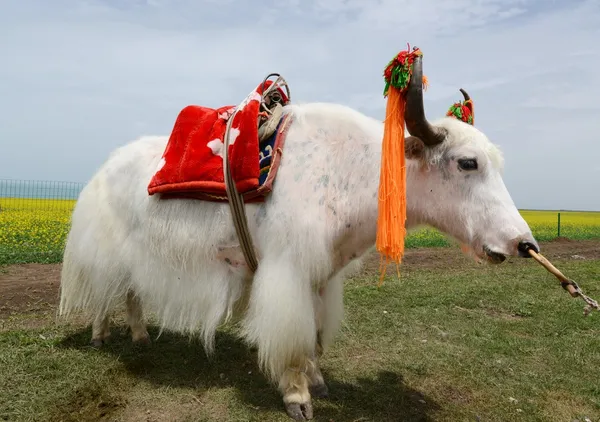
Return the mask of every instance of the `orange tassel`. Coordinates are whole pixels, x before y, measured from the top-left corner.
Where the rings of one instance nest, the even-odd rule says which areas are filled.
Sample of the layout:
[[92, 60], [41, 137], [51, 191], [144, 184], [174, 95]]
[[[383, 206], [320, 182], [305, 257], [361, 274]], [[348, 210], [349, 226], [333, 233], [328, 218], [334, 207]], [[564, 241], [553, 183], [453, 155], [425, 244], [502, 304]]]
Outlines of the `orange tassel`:
[[[415, 55], [423, 55], [417, 47], [410, 53], [410, 45], [408, 51], [402, 51], [390, 61], [384, 71], [385, 86], [384, 91], [387, 100], [383, 139], [379, 190], [376, 247], [381, 256], [381, 261], [379, 286], [382, 285], [389, 260], [395, 261], [399, 278], [399, 268], [404, 252], [404, 242], [406, 234], [406, 173], [405, 150], [405, 115], [406, 101], [405, 92], [412, 73], [409, 67]], [[422, 82], [426, 90], [428, 80], [424, 75]]]
[[405, 225], [406, 215], [406, 170], [404, 144], [405, 136], [404, 131], [405, 95], [397, 89], [392, 87], [388, 91], [382, 150], [382, 157], [380, 177], [378, 213], [376, 247], [381, 256], [381, 274], [378, 286], [382, 285], [388, 263], [391, 260], [396, 262], [397, 272], [404, 253], [404, 240], [406, 233]]

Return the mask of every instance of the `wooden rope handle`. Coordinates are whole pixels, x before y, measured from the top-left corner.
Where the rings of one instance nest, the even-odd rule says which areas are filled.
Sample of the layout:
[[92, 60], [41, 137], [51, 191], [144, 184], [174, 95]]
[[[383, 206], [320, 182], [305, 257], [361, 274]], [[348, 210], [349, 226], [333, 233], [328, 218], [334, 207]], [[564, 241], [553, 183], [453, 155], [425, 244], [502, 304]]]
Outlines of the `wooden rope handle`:
[[569, 292], [572, 297], [580, 297], [587, 304], [584, 310], [584, 316], [588, 316], [593, 309], [600, 311], [600, 304], [595, 300], [584, 294], [579, 287], [576, 282], [568, 278], [559, 270], [555, 267], [543, 256], [531, 248], [527, 248], [527, 253], [550, 272], [557, 277], [560, 282], [562, 287]]
[[574, 282], [568, 278], [542, 255], [529, 248], [528, 253], [538, 262], [543, 266], [551, 273], [557, 277], [563, 287], [569, 292], [572, 297], [576, 297], [579, 296], [579, 293], [575, 286]]

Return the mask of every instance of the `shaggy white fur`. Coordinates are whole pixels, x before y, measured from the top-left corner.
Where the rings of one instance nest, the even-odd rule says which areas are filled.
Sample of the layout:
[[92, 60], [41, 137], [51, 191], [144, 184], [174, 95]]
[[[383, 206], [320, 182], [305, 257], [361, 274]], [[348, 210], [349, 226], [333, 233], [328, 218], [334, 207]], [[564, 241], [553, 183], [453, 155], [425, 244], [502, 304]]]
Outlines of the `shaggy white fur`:
[[[316, 363], [317, 331], [322, 338], [324, 348], [333, 341], [343, 315], [343, 280], [375, 242], [378, 199], [379, 169], [383, 123], [342, 105], [316, 103], [287, 106], [284, 111], [293, 115], [274, 189], [264, 204], [247, 204], [249, 226], [260, 262], [254, 277], [244, 267], [228, 205], [194, 200], [163, 200], [147, 194], [146, 186], [159, 165], [168, 137], [144, 137], [116, 150], [84, 188], [75, 207], [65, 252], [61, 283], [60, 314], [67, 315], [76, 310], [86, 310], [95, 318], [94, 335], [99, 342], [108, 335], [107, 314], [119, 303], [127, 300], [134, 338], [146, 337], [140, 307], [157, 315], [164, 329], [200, 334], [208, 353], [212, 352], [216, 327], [239, 312], [242, 337], [258, 347], [259, 365], [280, 388], [286, 404], [310, 406], [309, 384], [324, 384]], [[502, 155], [478, 129], [451, 118], [444, 118], [434, 123], [448, 129], [448, 139], [440, 146], [425, 149], [422, 156], [409, 160], [407, 175], [408, 227], [429, 223], [482, 253], [484, 246], [503, 254], [516, 254], [516, 240], [523, 239], [534, 241], [527, 225], [520, 216], [501, 178]], [[477, 159], [478, 170], [463, 171], [456, 161], [464, 157]]]

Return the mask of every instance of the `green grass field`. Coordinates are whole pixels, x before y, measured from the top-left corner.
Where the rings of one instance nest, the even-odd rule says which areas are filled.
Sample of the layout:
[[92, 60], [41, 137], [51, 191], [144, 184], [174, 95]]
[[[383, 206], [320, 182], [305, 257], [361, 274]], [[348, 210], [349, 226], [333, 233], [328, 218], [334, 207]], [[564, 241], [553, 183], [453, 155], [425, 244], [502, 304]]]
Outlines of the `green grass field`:
[[[0, 264], [36, 262], [49, 263], [60, 262], [62, 258], [62, 251], [69, 227], [70, 214], [75, 201], [34, 199], [0, 198]], [[573, 239], [589, 239], [600, 238], [600, 212], [561, 212], [561, 236]], [[539, 241], [550, 240], [557, 236], [557, 211], [530, 211], [526, 210], [521, 213], [531, 226], [534, 234]], [[412, 233], [406, 239], [407, 248], [424, 247], [442, 247], [450, 244], [444, 235], [434, 229], [424, 228]]]
[[[444, 246], [449, 244], [436, 230], [420, 230], [410, 235], [400, 280], [390, 275], [382, 287], [377, 288], [376, 259], [359, 275], [347, 281], [345, 292], [346, 319], [334, 345], [323, 357], [322, 368], [331, 393], [328, 400], [315, 400], [315, 421], [339, 422], [436, 421], [527, 421], [599, 421], [600, 391], [598, 380], [600, 340], [599, 312], [588, 318], [582, 317], [583, 302], [568, 295], [553, 277], [533, 261], [513, 258], [499, 266], [478, 265], [454, 247], [418, 251], [419, 246]], [[154, 343], [146, 349], [132, 346], [121, 312], [114, 316], [111, 341], [100, 351], [89, 347], [90, 327], [85, 320], [56, 324], [58, 267], [48, 266], [0, 267], [0, 420], [20, 421], [215, 421], [288, 421], [279, 395], [256, 368], [256, 354], [234, 336], [235, 327], [224, 326], [218, 335], [216, 356], [207, 359], [200, 343], [171, 332], [161, 333], [151, 317], [149, 330]], [[32, 262], [51, 263], [60, 262], [73, 201], [25, 200], [12, 201], [0, 198], [0, 264]], [[596, 300], [600, 295], [600, 257], [597, 240], [575, 242], [551, 242], [542, 246], [548, 258]], [[561, 236], [573, 239], [600, 239], [600, 213], [561, 212]], [[556, 211], [522, 211], [536, 235], [542, 241], [556, 238]]]
[[[425, 268], [406, 262], [400, 279], [389, 278], [379, 290], [373, 272], [366, 272], [346, 282], [346, 318], [335, 343], [322, 358], [322, 366], [331, 398], [314, 402], [316, 421], [337, 422], [456, 421], [597, 422], [600, 414], [600, 386], [598, 378], [600, 339], [599, 312], [585, 319], [582, 314], [583, 302], [571, 298], [553, 278], [531, 260], [517, 260], [496, 267], [476, 265], [460, 255], [459, 250], [438, 251], [438, 258], [456, 254], [443, 268]], [[289, 422], [276, 389], [267, 383], [256, 366], [256, 354], [234, 336], [234, 327], [224, 327], [218, 334], [214, 358], [207, 358], [198, 342], [168, 331], [159, 336], [156, 324], [149, 328], [154, 343], [147, 348], [132, 346], [121, 312], [116, 315], [109, 344], [98, 350], [89, 347], [90, 329], [86, 324], [55, 325], [55, 306], [42, 307], [32, 292], [34, 312], [23, 312], [0, 321], [0, 420], [57, 422], [102, 421], [205, 421], [218, 422], [257, 421]], [[599, 259], [562, 261], [548, 256], [567, 274], [579, 281], [586, 292], [597, 299], [600, 291]]]

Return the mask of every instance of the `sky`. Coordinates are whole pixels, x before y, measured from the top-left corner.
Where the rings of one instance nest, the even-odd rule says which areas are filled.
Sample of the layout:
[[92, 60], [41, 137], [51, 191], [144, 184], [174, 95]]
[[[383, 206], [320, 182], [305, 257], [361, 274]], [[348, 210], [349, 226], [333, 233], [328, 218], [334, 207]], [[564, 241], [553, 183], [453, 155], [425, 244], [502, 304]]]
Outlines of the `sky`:
[[269, 73], [279, 72], [288, 80], [294, 102], [324, 101], [345, 104], [375, 118], [383, 119], [385, 106], [382, 71], [390, 59], [407, 45], [420, 47], [424, 54], [423, 66], [430, 83], [425, 95], [426, 114], [430, 120], [443, 116], [452, 103], [460, 99], [459, 87], [467, 90], [475, 102], [475, 125], [503, 150], [505, 158], [505, 182], [518, 208], [600, 210], [600, 47], [600, 1], [594, 0], [123, 0], [0, 0], [0, 179], [18, 179], [87, 182], [113, 149], [144, 135], [169, 135], [178, 112], [189, 103], [214, 107], [238, 103]]

